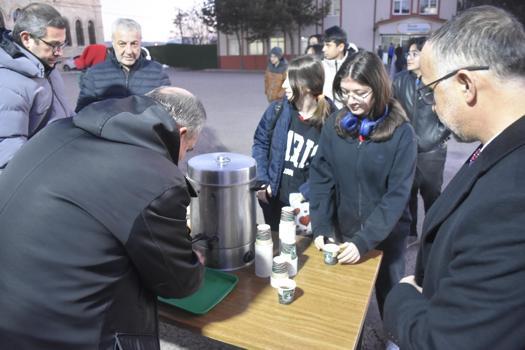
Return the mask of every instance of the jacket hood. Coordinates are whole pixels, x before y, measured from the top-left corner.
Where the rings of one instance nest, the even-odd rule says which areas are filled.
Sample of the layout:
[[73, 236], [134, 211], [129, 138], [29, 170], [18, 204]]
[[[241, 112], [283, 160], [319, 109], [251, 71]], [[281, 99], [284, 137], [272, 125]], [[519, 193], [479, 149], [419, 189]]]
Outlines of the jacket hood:
[[9, 31], [0, 31], [0, 68], [5, 68], [11, 70], [28, 77], [35, 78], [33, 77], [41, 78], [45, 77], [45, 67], [39, 59], [28, 51], [15, 43]]
[[180, 140], [178, 127], [173, 119], [163, 107], [151, 98], [144, 96], [132, 96], [121, 99], [110, 99], [90, 104], [79, 112], [73, 119], [74, 125], [99, 138], [149, 149], [159, 153], [170, 159], [176, 164], [178, 163]]

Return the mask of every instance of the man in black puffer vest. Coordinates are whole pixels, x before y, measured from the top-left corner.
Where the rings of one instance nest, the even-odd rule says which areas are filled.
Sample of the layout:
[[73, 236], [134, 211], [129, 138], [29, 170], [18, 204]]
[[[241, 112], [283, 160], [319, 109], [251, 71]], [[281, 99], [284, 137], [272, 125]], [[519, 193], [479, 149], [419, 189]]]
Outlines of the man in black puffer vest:
[[441, 123], [431, 106], [424, 104], [418, 97], [417, 89], [421, 84], [419, 79], [420, 71], [419, 54], [427, 38], [419, 37], [410, 40], [407, 62], [407, 70], [397, 74], [394, 79], [393, 86], [395, 98], [399, 101], [405, 110], [415, 131], [418, 144], [418, 151], [417, 166], [409, 204], [412, 220], [410, 236], [417, 237], [417, 225], [418, 191], [423, 199], [425, 214], [440, 194], [443, 181], [443, 175], [447, 150], [446, 142], [451, 132]]
[[93, 102], [111, 98], [121, 98], [133, 95], [142, 95], [151, 90], [158, 87], [171, 85], [169, 78], [160, 63], [147, 59], [141, 55], [141, 25], [132, 19], [119, 18], [113, 23], [112, 38], [113, 50], [109, 50], [108, 56], [105, 61], [88, 69], [80, 80], [80, 92], [77, 103], [76, 112]]

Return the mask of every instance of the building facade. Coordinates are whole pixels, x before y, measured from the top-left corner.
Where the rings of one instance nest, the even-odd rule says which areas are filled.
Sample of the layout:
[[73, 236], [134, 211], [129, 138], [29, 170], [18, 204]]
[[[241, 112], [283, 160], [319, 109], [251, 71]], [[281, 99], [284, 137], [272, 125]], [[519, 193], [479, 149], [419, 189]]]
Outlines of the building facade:
[[[68, 25], [66, 32], [66, 37], [68, 45], [64, 50], [64, 57], [72, 57], [80, 54], [85, 46], [96, 43], [103, 43], [104, 41], [100, 0], [77, 0], [73, 1], [61, 0], [38, 0], [41, 2], [50, 4], [60, 12], [62, 16], [67, 19]], [[15, 19], [21, 8], [31, 3], [33, 1], [23, 0], [2, 0], [0, 10], [0, 25], [12, 30]]]
[[457, 0], [317, 0], [319, 7], [323, 1], [331, 1], [331, 8], [330, 12], [319, 25], [306, 28], [300, 33], [295, 33], [293, 41], [278, 33], [267, 42], [259, 41], [249, 42], [243, 40], [242, 48], [243, 54], [241, 58], [239, 44], [236, 35], [218, 34], [218, 49], [219, 67], [225, 69], [264, 69], [267, 64], [267, 54], [272, 47], [280, 46], [288, 57], [304, 53], [307, 43], [307, 39], [310, 35], [318, 33], [322, 34], [326, 28], [336, 25], [340, 26], [347, 32], [349, 40], [361, 48], [375, 52], [380, 45], [386, 50], [391, 42], [395, 45], [404, 45], [411, 37], [420, 36], [427, 36], [456, 14], [457, 8]]

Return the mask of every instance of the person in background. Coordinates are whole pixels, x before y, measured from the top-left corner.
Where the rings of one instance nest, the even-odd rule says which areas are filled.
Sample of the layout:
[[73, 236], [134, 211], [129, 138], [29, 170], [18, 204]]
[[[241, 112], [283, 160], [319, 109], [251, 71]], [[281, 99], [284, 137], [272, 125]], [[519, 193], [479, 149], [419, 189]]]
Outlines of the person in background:
[[321, 34], [312, 34], [314, 35], [310, 35], [307, 41], [307, 44], [308, 46], [313, 45], [322, 45], [323, 43], [323, 38]]
[[393, 43], [391, 42], [389, 45], [387, 52], [388, 56], [388, 60], [387, 65], [390, 66], [394, 57], [395, 51], [395, 47]]
[[66, 21], [55, 8], [49, 5], [40, 3], [32, 3], [21, 10], [12, 32], [0, 29], [0, 86], [2, 90], [0, 97], [0, 174], [19, 149], [40, 130], [53, 121], [75, 115], [72, 108], [68, 103], [65, 94], [64, 85], [61, 75], [55, 68], [57, 62], [63, 54], [63, 50], [66, 45]]
[[333, 100], [337, 108], [343, 108], [343, 101], [339, 100], [337, 96], [334, 96], [334, 88], [333, 86], [334, 78], [339, 69], [348, 56], [358, 51], [357, 47], [353, 44], [347, 42], [347, 37], [346, 32], [336, 25], [327, 29], [324, 34], [324, 45], [323, 50], [324, 56], [323, 65], [325, 72], [325, 80], [323, 90], [323, 94]]
[[440, 122], [432, 106], [426, 104], [418, 97], [417, 90], [421, 85], [419, 77], [421, 76], [420, 53], [427, 38], [421, 37], [411, 38], [408, 44], [407, 64], [408, 70], [398, 73], [395, 77], [393, 83], [394, 96], [402, 105], [415, 131], [418, 142], [418, 152], [416, 172], [409, 204], [412, 220], [410, 236], [417, 238], [418, 192], [423, 199], [425, 214], [440, 194], [443, 181], [443, 176], [447, 151], [446, 141], [451, 132]]
[[345, 264], [357, 264], [370, 250], [377, 249], [384, 251], [375, 286], [379, 310], [382, 314], [384, 301], [389, 291], [404, 274], [404, 255], [410, 222], [410, 214], [407, 206], [415, 172], [417, 146], [414, 132], [403, 109], [393, 97], [390, 80], [382, 62], [374, 52], [360, 51], [344, 62], [335, 79], [336, 92], [345, 102], [345, 107], [331, 116], [324, 125], [319, 142], [318, 150], [310, 168], [310, 214], [315, 246], [321, 250], [328, 239], [340, 244], [339, 262]]
[[406, 67], [407, 62], [405, 56], [403, 49], [401, 45], [398, 45], [395, 49], [394, 53], [395, 55], [395, 59], [394, 63], [395, 67], [395, 73], [398, 73], [404, 70]]
[[74, 61], [75, 65], [78, 70], [86, 70], [92, 66], [105, 61], [107, 54], [107, 47], [102, 44], [92, 44], [85, 47], [81, 55], [77, 57]]
[[267, 98], [268, 102], [279, 100], [283, 97], [285, 92], [282, 86], [283, 83], [286, 78], [286, 72], [288, 64], [285, 58], [284, 58], [282, 49], [279, 47], [275, 47], [270, 50], [268, 61], [268, 64], [265, 73], [265, 77], [264, 81], [265, 87], [265, 94]]
[[142, 37], [140, 24], [133, 20], [124, 18], [120, 18], [113, 23], [112, 34], [112, 43], [113, 49], [108, 53], [108, 57], [105, 61], [90, 68], [80, 77], [80, 91], [76, 108], [77, 112], [92, 102], [103, 100], [109, 98], [120, 98], [132, 95], [142, 95], [158, 86], [167, 86], [171, 84], [168, 76], [159, 62], [148, 60], [142, 55], [141, 46]]
[[300, 192], [308, 199], [308, 177], [310, 164], [316, 153], [320, 131], [325, 119], [334, 109], [332, 102], [322, 94], [324, 75], [323, 67], [320, 61], [310, 56], [301, 56], [291, 61], [288, 70], [286, 79], [283, 85], [286, 95], [282, 100], [271, 103], [264, 113], [258, 125], [254, 135], [254, 143], [252, 147], [252, 155], [257, 165], [257, 181], [262, 185], [257, 195], [266, 223], [270, 225], [273, 230], [278, 230], [281, 208], [289, 203], [289, 194]]
[[383, 51], [384, 53], [382, 45], [378, 45], [377, 52], [378, 57], [382, 60], [383, 60]]
[[426, 216], [414, 275], [405, 277], [391, 291], [386, 300], [384, 312], [384, 326], [389, 338], [402, 349], [497, 349], [516, 350], [524, 348], [525, 318], [525, 175], [525, 99], [525, 31], [522, 23], [506, 11], [492, 6], [479, 6], [463, 11], [432, 34], [423, 47], [420, 58], [422, 82], [419, 92], [423, 101], [434, 107], [441, 121], [463, 142], [480, 141], [479, 146], [458, 172], [432, 206]]
[[310, 45], [306, 48], [305, 53], [305, 54], [314, 56], [316, 58], [320, 60], [322, 60], [324, 56], [323, 51], [323, 46], [321, 45]]
[[110, 99], [89, 105], [75, 116], [49, 125], [18, 152], [0, 179], [0, 265], [0, 309], [0, 341], [4, 349], [68, 350], [73, 349], [159, 349], [158, 331], [157, 296], [180, 298], [190, 295], [199, 288], [205, 271], [200, 258], [192, 249], [191, 238], [186, 223], [186, 210], [193, 192], [177, 164], [196, 143], [206, 117], [203, 106], [195, 96], [180, 88], [161, 87], [143, 96], [133, 96], [121, 99]]

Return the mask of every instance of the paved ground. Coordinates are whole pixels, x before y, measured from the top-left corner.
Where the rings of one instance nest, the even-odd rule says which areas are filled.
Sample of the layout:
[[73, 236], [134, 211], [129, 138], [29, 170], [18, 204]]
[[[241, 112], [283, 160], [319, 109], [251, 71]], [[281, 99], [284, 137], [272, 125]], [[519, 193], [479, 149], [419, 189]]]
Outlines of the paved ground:
[[[226, 151], [250, 155], [253, 134], [262, 113], [267, 106], [266, 99], [263, 92], [263, 72], [194, 71], [185, 71], [170, 69], [169, 72], [173, 85], [185, 88], [200, 97], [207, 111], [208, 121], [197, 146], [193, 153], [187, 155], [221, 151]], [[232, 347], [177, 328], [171, 325], [161, 322], [160, 326], [162, 350], [188, 349], [232, 349]], [[363, 331], [363, 340], [362, 349], [367, 350], [383, 349], [383, 332], [374, 295], [371, 301]], [[463, 144], [450, 140], [449, 145], [449, 151], [445, 171], [445, 184], [448, 182], [475, 147], [473, 144]], [[69, 99], [75, 106], [78, 93], [78, 72], [63, 73]], [[407, 255], [407, 273], [412, 273], [418, 246], [414, 245], [409, 248]], [[258, 222], [262, 222], [262, 214], [258, 212]], [[418, 221], [421, 228], [422, 219], [421, 215]], [[184, 169], [186, 164], [181, 164]]]

